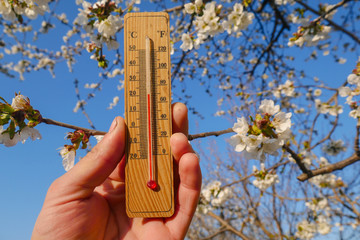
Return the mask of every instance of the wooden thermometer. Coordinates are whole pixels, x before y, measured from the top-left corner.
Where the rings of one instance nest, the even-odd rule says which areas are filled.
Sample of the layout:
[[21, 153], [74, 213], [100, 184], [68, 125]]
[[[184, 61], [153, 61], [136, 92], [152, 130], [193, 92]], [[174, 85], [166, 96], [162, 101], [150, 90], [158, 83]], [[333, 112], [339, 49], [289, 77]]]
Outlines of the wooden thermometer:
[[126, 193], [126, 209], [128, 217], [169, 217], [174, 214], [173, 163], [170, 145], [170, 137], [172, 133], [171, 108], [171, 90], [169, 28], [169, 14], [160, 12], [152, 13], [127, 13], [124, 20], [125, 64], [125, 116], [127, 127], [127, 143], [125, 175]]

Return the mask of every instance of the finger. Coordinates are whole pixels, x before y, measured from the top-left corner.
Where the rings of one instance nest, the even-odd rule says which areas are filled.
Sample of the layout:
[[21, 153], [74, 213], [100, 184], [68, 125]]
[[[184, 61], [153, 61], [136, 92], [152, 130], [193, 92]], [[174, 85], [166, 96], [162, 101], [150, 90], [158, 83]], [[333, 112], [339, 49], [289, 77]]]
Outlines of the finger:
[[174, 103], [172, 106], [172, 121], [173, 133], [181, 132], [187, 136], [188, 134], [188, 111], [186, 106], [182, 103]]
[[202, 180], [198, 157], [193, 151], [188, 141], [186, 136], [180, 133], [178, 133], [173, 135], [170, 141], [175, 161], [178, 163], [179, 175], [180, 183], [179, 183], [176, 207], [174, 216], [168, 220], [166, 224], [171, 232], [173, 236], [181, 236], [178, 238], [184, 237], [190, 224], [197, 205], [200, 193]]
[[[173, 133], [180, 132], [181, 132], [187, 135], [188, 133], [188, 123], [187, 112], [187, 108], [184, 104], [180, 103], [174, 103], [172, 106], [172, 119]], [[123, 159], [117, 167], [109, 177], [113, 180], [121, 182], [124, 181], [125, 171], [125, 159]]]
[[171, 136], [170, 142], [172, 153], [176, 164], [180, 160], [181, 156], [185, 154], [190, 152], [192, 153], [194, 152], [191, 145], [189, 143], [186, 136], [182, 133], [176, 133]]
[[117, 166], [114, 170], [109, 176], [110, 179], [119, 182], [125, 182], [125, 165], [126, 163], [125, 154]]
[[125, 124], [123, 118], [118, 117], [114, 119], [109, 131], [99, 143], [68, 172], [61, 177], [56, 182], [57, 185], [61, 185], [63, 190], [65, 188], [68, 194], [74, 193], [78, 198], [85, 198], [92, 194], [95, 187], [103, 183], [106, 179], [116, 167], [124, 155], [125, 141]]

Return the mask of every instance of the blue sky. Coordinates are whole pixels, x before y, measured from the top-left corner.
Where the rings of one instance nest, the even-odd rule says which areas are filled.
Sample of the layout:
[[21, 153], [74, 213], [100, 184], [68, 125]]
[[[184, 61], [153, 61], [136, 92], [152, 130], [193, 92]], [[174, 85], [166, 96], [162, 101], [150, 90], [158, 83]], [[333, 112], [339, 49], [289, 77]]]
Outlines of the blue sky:
[[[20, 143], [14, 147], [7, 148], [0, 144], [1, 159], [0, 176], [1, 189], [0, 210], [0, 239], [29, 239], [37, 216], [40, 211], [47, 189], [52, 182], [64, 173], [59, 154], [57, 149], [68, 142], [64, 139], [67, 129], [40, 124], [37, 128], [42, 133], [42, 141], [28, 141], [24, 144]], [[25, 81], [20, 81], [17, 77], [11, 80], [0, 75], [1, 84], [0, 91], [0, 96], [9, 101], [14, 97], [14, 93], [19, 91], [30, 98], [32, 105], [41, 112], [44, 117], [84, 127], [89, 127], [86, 118], [80, 113], [73, 113], [73, 109], [77, 101], [73, 82], [77, 77], [80, 81], [80, 88], [86, 83], [96, 82], [99, 70], [95, 61], [89, 59], [89, 55], [83, 55], [75, 66], [74, 73], [70, 74], [64, 62], [55, 68], [56, 78], [52, 78], [48, 71], [40, 71], [25, 75]], [[119, 79], [115, 78], [106, 81], [103, 86], [103, 91], [98, 92], [95, 100], [90, 101], [87, 110], [97, 129], [106, 131], [115, 116], [123, 116], [123, 93], [118, 91], [114, 87]], [[209, 97], [199, 85], [198, 81], [187, 81], [187, 88], [192, 96], [190, 103], [198, 108], [206, 119], [202, 120], [198, 116], [190, 115], [190, 133], [195, 133], [225, 129], [232, 126], [231, 121], [214, 117], [214, 113], [217, 109], [216, 103], [218, 96]], [[318, 77], [322, 80], [326, 80], [331, 84], [339, 80], [343, 81], [349, 72], [354, 68], [356, 59], [354, 55], [343, 55], [348, 61], [344, 65], [335, 64], [327, 57], [320, 56], [318, 60], [308, 62], [298, 61], [299, 68], [309, 69], [308, 73]], [[60, 26], [56, 29], [51, 31], [50, 35], [45, 37], [40, 36], [38, 42], [50, 48], [56, 48], [63, 42], [59, 33], [66, 30], [65, 26]], [[77, 8], [74, 4], [62, 1], [59, 6], [59, 10], [72, 9], [71, 11], [66, 10], [68, 18], [72, 21]], [[114, 96], [119, 96], [121, 100], [116, 108], [110, 110], [106, 109]], [[225, 140], [229, 135], [215, 139], [220, 149], [225, 147]], [[207, 140], [196, 141], [206, 150], [210, 141], [214, 141], [214, 137]], [[349, 120], [349, 126], [355, 126], [355, 121]], [[310, 50], [304, 50], [302, 54], [307, 55]], [[81, 90], [81, 94], [85, 97], [86, 91]], [[206, 167], [206, 162], [201, 164]], [[331, 67], [331, 72], [327, 70]]]

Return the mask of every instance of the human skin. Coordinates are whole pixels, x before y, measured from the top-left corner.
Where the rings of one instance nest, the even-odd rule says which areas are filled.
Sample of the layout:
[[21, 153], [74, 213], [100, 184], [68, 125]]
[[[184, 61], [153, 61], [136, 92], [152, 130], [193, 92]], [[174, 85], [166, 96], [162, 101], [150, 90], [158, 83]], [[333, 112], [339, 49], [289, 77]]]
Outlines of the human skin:
[[49, 188], [41, 211], [33, 229], [32, 240], [97, 239], [184, 239], [196, 208], [201, 188], [201, 172], [198, 158], [187, 140], [188, 128], [187, 110], [184, 104], [177, 103], [172, 106], [173, 122], [173, 133], [170, 142], [174, 160], [175, 214], [169, 218], [128, 218], [125, 209], [125, 194], [124, 173], [125, 161], [124, 157], [125, 141], [125, 124], [123, 118], [119, 117], [115, 118], [109, 131], [99, 143], [69, 171], [54, 181]]

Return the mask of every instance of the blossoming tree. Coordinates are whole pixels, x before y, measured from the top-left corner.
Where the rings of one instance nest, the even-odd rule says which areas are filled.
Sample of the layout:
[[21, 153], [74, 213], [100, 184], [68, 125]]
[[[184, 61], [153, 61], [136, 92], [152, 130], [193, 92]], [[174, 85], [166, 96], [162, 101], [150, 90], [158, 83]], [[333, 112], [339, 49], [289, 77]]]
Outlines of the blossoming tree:
[[[19, 142], [41, 139], [41, 133], [36, 129], [40, 123], [74, 129], [66, 138], [71, 141], [59, 150], [66, 172], [75, 164], [77, 152], [88, 148], [89, 139], [94, 135], [99, 141], [105, 132], [96, 130], [86, 110], [91, 107], [90, 100], [95, 99], [108, 79], [121, 79], [118, 84], [119, 96], [122, 90], [124, 68], [122, 47], [123, 17], [128, 12], [148, 10], [150, 6], [159, 11], [167, 11], [171, 17], [171, 39], [173, 100], [186, 102], [192, 115], [202, 118], [204, 104], [191, 101], [191, 95], [197, 94], [186, 86], [195, 82], [210, 99], [217, 95], [217, 104], [210, 111], [230, 126], [221, 130], [215, 126], [206, 132], [189, 135], [206, 166], [204, 184], [196, 215], [188, 235], [192, 239], [302, 239], [312, 239], [322, 235], [331, 235], [343, 239], [359, 238], [360, 213], [358, 179], [359, 161], [360, 106], [357, 97], [360, 93], [360, 59], [359, 2], [355, 0], [327, 1], [281, 0], [205, 1], [154, 1], [149, 2], [113, 0], [90, 1], [76, 0], [77, 11], [73, 18], [69, 18], [70, 13], [58, 11], [59, 0], [0, 0], [0, 23], [3, 30], [0, 42], [0, 73], [3, 78], [14, 78], [26, 82], [35, 71], [49, 70], [49, 77], [56, 77], [57, 66], [65, 62], [71, 74], [79, 62], [91, 59], [92, 68], [96, 67], [99, 74], [97, 81], [90, 83], [83, 79], [76, 80], [74, 86], [78, 99], [73, 112], [81, 109], [90, 124], [90, 128], [71, 125], [47, 118], [30, 103], [31, 96], [18, 92], [12, 100], [0, 97], [0, 143], [7, 147], [14, 147]], [[340, 79], [318, 79], [311, 66], [321, 56], [330, 67], [347, 63], [354, 70], [341, 73]], [[65, 26], [67, 30], [62, 35], [63, 45], [54, 47], [44, 47], [36, 42], [39, 37], [43, 38], [55, 31], [57, 25]], [[226, 138], [227, 148], [217, 151], [204, 149], [201, 138], [212, 139], [219, 135]], [[114, 110], [122, 100], [115, 95], [108, 108]], [[89, 95], [83, 97], [80, 91], [82, 82]], [[329, 67], [318, 71], [337, 72]], [[207, 141], [206, 145], [217, 144]]]

